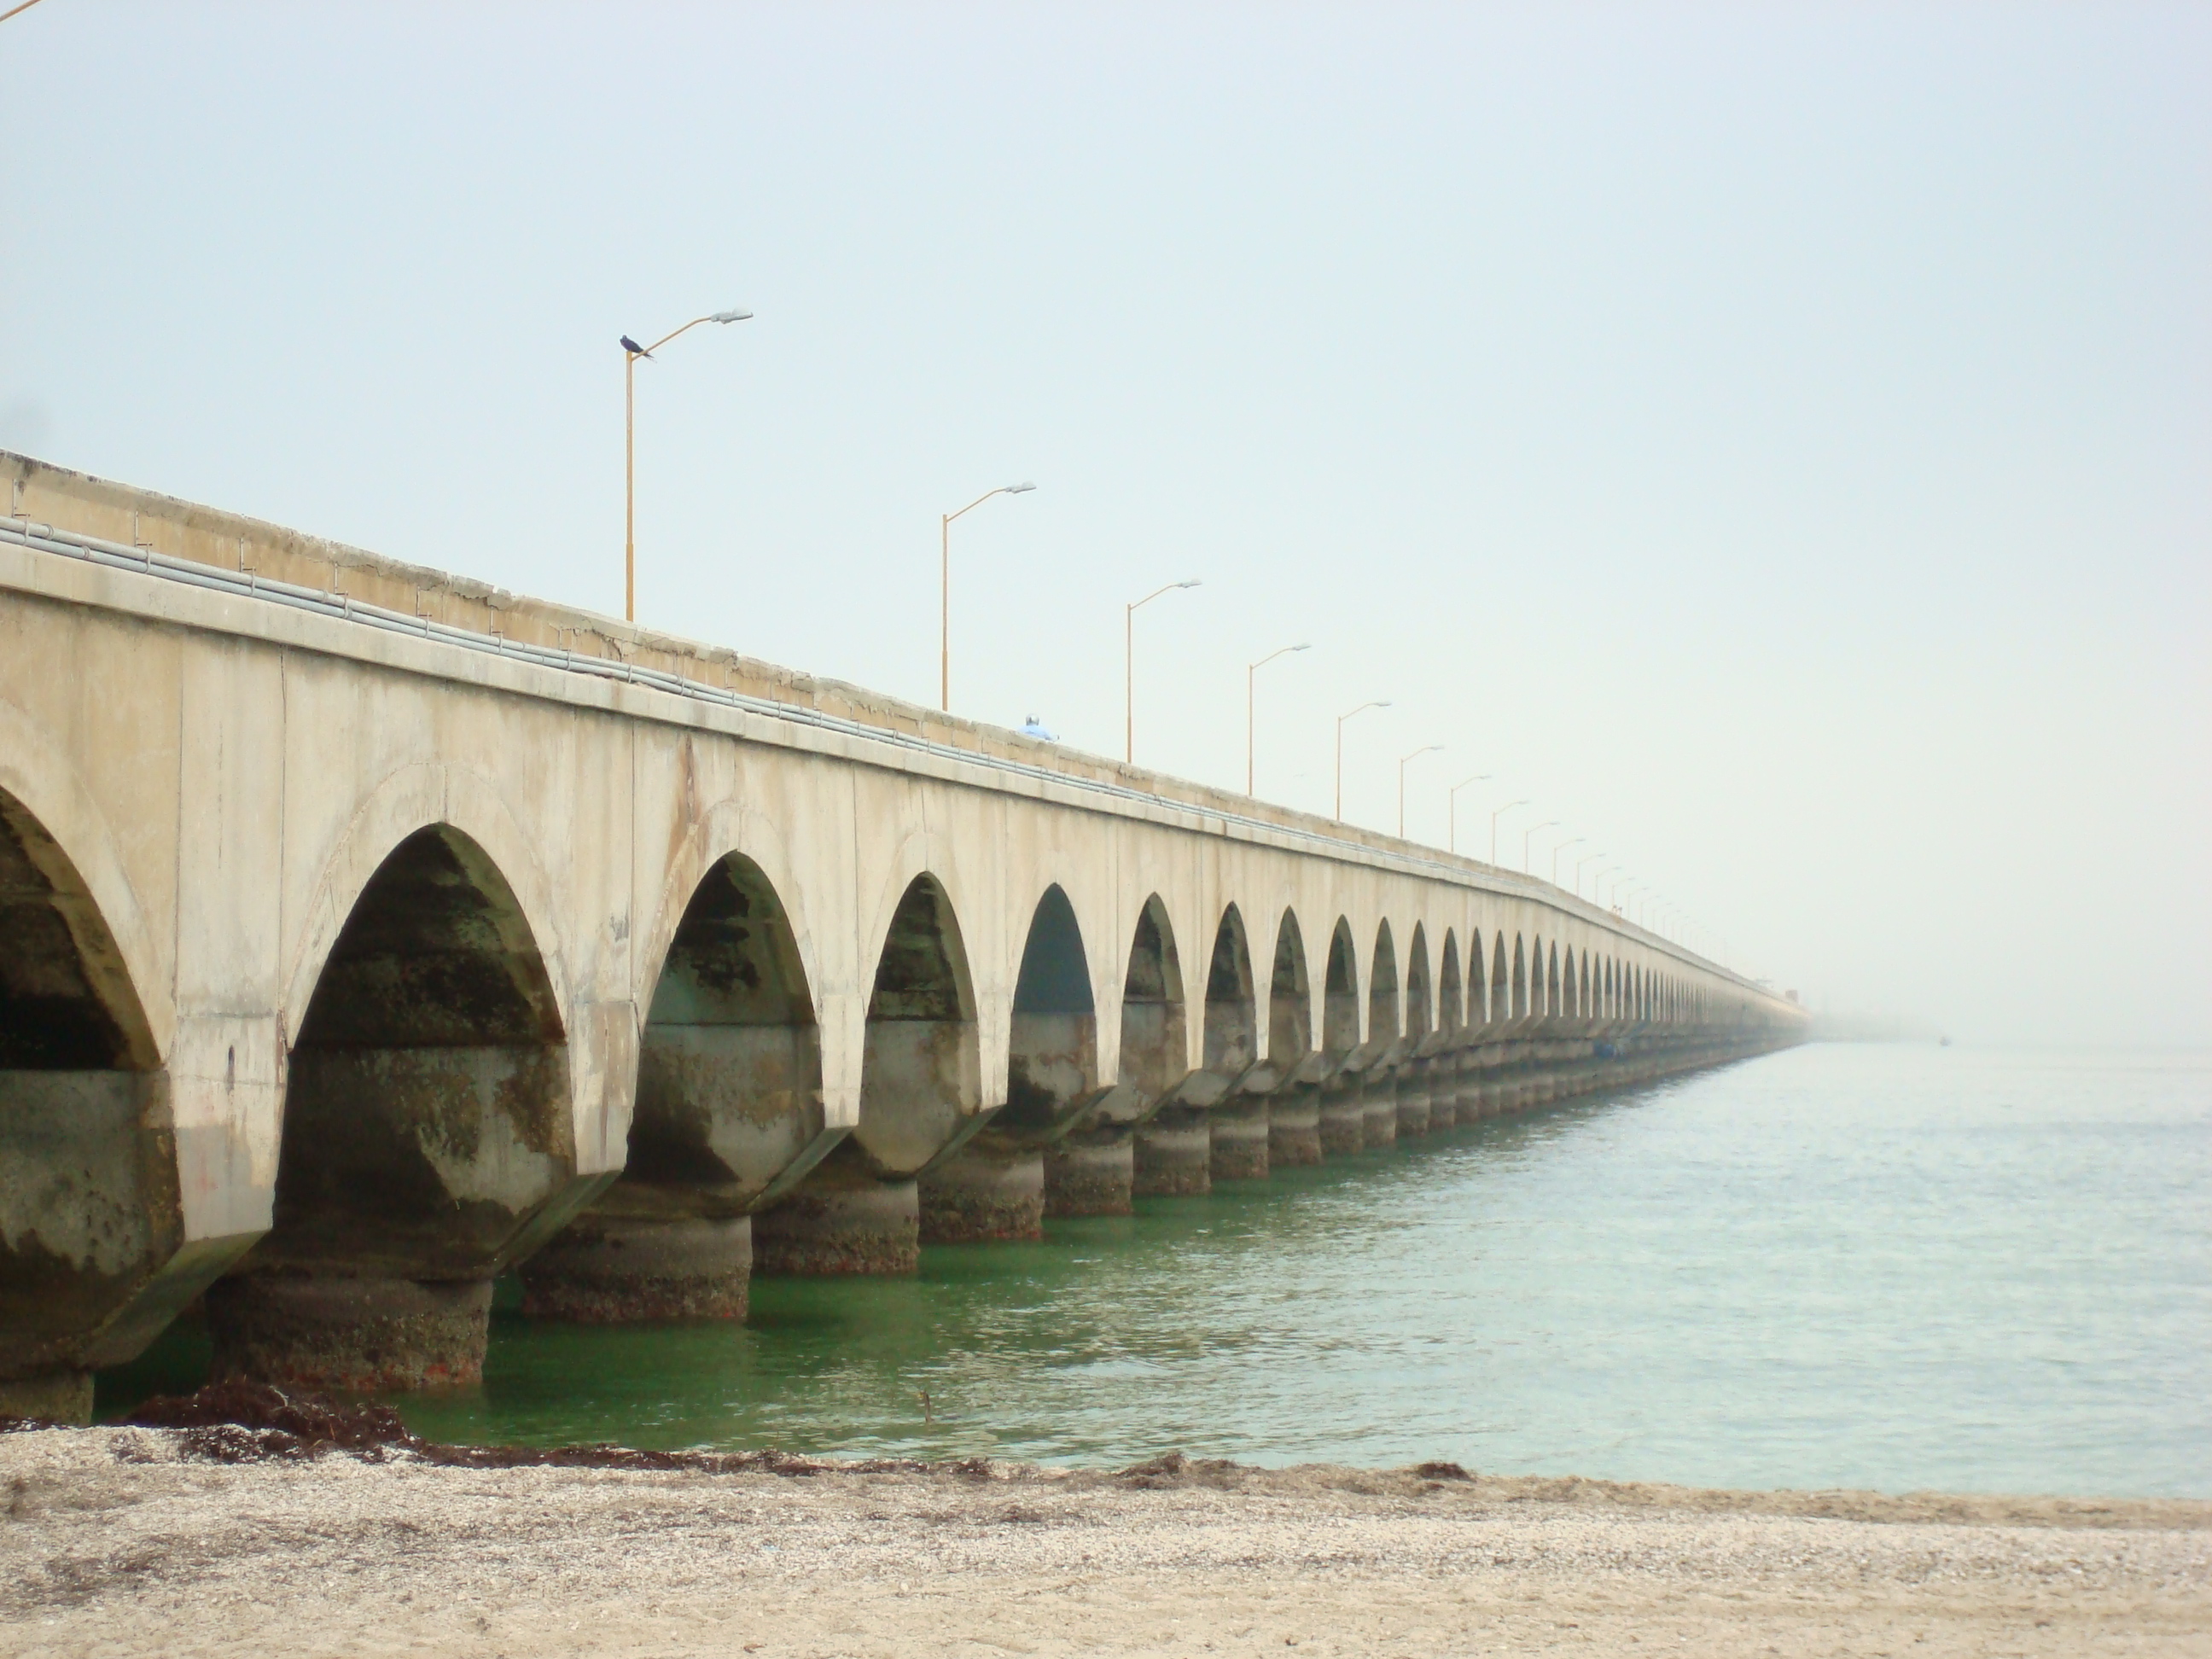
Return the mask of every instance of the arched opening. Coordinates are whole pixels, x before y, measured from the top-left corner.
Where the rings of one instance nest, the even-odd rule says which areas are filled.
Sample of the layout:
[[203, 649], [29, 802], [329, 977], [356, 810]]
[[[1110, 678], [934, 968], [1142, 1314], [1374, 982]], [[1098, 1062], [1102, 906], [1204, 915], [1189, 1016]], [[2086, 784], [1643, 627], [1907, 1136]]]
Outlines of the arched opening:
[[1034, 908], [1017, 976], [1011, 1019], [1006, 1104], [988, 1127], [921, 1175], [918, 1193], [920, 1237], [927, 1244], [1041, 1238], [1047, 1192], [1046, 1146], [1070, 1130], [1073, 1121], [1097, 1097], [1097, 1024], [1089, 964], [1074, 909], [1063, 888], [1048, 886]]
[[1563, 948], [1561, 970], [1563, 1014], [1571, 1018], [1578, 1018], [1582, 1012], [1581, 1002], [1577, 992], [1574, 951], [1570, 945]]
[[1322, 1157], [1319, 1127], [1319, 1092], [1310, 1078], [1314, 1048], [1313, 1004], [1302, 932], [1294, 912], [1286, 907], [1279, 920], [1271, 980], [1268, 1060], [1274, 1085], [1267, 1103], [1266, 1147], [1269, 1168], [1317, 1164]]
[[1587, 949], [1581, 959], [1578, 1006], [1583, 1018], [1595, 1018], [1590, 958]]
[[1188, 1066], [1186, 995], [1173, 929], [1164, 903], [1157, 893], [1148, 896], [1137, 918], [1126, 963], [1122, 995], [1118, 1082], [1102, 1106], [1044, 1147], [1043, 1175], [1045, 1212], [1052, 1217], [1129, 1213], [1135, 1176], [1131, 1124], [1178, 1081]]
[[200, 1282], [160, 1298], [149, 1290], [183, 1242], [176, 1155], [153, 1036], [112, 936], [72, 860], [20, 802], [0, 793], [0, 1413], [88, 1420], [92, 1366], [134, 1357]]
[[1087, 959], [1073, 908], [1062, 887], [1049, 886], [1036, 906], [1020, 964], [1012, 1009], [1007, 1100], [1001, 1120], [1009, 1128], [1041, 1130], [1052, 1128], [1072, 1104], [1087, 1099], [1095, 1089], [1097, 1073], [1096, 1014]]
[[1378, 926], [1370, 969], [1368, 1003], [1368, 1046], [1377, 1048], [1396, 1042], [1401, 1032], [1399, 969], [1390, 929], [1387, 920]]
[[1217, 930], [1209, 965], [1205, 1011], [1204, 1068], [1220, 1076], [1234, 1076], [1252, 1064], [1256, 1056], [1256, 1014], [1250, 956], [1241, 915], [1234, 903], [1227, 906]]
[[[1387, 1086], [1395, 1092], [1395, 1122], [1391, 1128], [1395, 1136], [1424, 1135], [1434, 1127], [1436, 1110], [1432, 1097], [1431, 1075], [1435, 1062], [1423, 1049], [1432, 1030], [1432, 1005], [1427, 940], [1424, 926], [1417, 921], [1407, 951], [1401, 1015], [1402, 1036], [1395, 1050], [1395, 1074]], [[1449, 1101], [1443, 1106], [1447, 1122], [1451, 1118]]]
[[1269, 1057], [1285, 1073], [1312, 1049], [1312, 1005], [1302, 935], [1294, 912], [1286, 908], [1280, 920], [1271, 977]]
[[1316, 1123], [1319, 1143], [1323, 1154], [1340, 1156], [1359, 1152], [1365, 1144], [1365, 1121], [1357, 1057], [1360, 1046], [1360, 1009], [1355, 948], [1348, 922], [1340, 916], [1333, 931], [1325, 975], [1323, 1000], [1323, 1048], [1327, 1061], [1319, 1091]]
[[1448, 1035], [1462, 1031], [1468, 1021], [1457, 944], [1453, 931], [1448, 928], [1441, 951], [1438, 977], [1438, 1029]]
[[1528, 977], [1522, 936], [1516, 934], [1511, 969], [1511, 1014], [1516, 1021], [1525, 1019], [1530, 1012]]
[[865, 1023], [858, 1125], [793, 1190], [753, 1216], [756, 1268], [761, 1273], [807, 1276], [902, 1275], [918, 1272], [921, 1231], [918, 1175], [975, 1128], [981, 1103], [980, 1059], [972, 981], [962, 934], [948, 896], [936, 878], [924, 872], [909, 882], [894, 911], [877, 963]]
[[1560, 976], [1558, 944], [1555, 939], [1549, 945], [1547, 952], [1540, 945], [1536, 953], [1539, 969], [1543, 979], [1543, 1005], [1540, 1012], [1556, 1017], [1560, 1012]]
[[592, 1322], [745, 1316], [752, 1255], [750, 1212], [775, 1187], [791, 1184], [826, 1150], [819, 1030], [796, 937], [785, 908], [758, 865], [734, 853], [712, 865], [690, 896], [661, 966], [641, 1036], [635, 1105], [621, 1179], [521, 1268], [526, 1314]]
[[350, 1390], [416, 1388], [480, 1379], [491, 1279], [542, 1242], [578, 1194], [566, 1039], [548, 970], [507, 880], [477, 842], [450, 825], [418, 830], [392, 851], [363, 889], [320, 972], [290, 1057], [271, 1231], [207, 1297], [216, 1372]]
[[896, 908], [878, 963], [866, 1016], [860, 1119], [853, 1139], [872, 1173], [893, 1180], [910, 1178], [953, 1140], [981, 1108], [980, 1068], [972, 989], [960, 928], [945, 891], [934, 878], [924, 873], [910, 882]]
[[1486, 1021], [1494, 1024], [1504, 1023], [1512, 1018], [1511, 972], [1503, 933], [1493, 934], [1493, 951], [1491, 977], [1486, 1005]]
[[1323, 1004], [1323, 1048], [1338, 1055], [1357, 1048], [1359, 1042], [1358, 995], [1355, 951], [1347, 921], [1340, 917], [1332, 934], [1325, 978]]
[[1186, 996], [1172, 930], [1163, 900], [1156, 894], [1149, 896], [1139, 915], [1131, 945], [1124, 985], [1120, 1079], [1150, 1098], [1158, 1097], [1176, 1079], [1187, 1064]]
[[1417, 922], [1409, 946], [1405, 978], [1402, 1030], [1408, 1042], [1416, 1042], [1426, 1037], [1433, 1029], [1431, 990], [1425, 934], [1423, 927]]

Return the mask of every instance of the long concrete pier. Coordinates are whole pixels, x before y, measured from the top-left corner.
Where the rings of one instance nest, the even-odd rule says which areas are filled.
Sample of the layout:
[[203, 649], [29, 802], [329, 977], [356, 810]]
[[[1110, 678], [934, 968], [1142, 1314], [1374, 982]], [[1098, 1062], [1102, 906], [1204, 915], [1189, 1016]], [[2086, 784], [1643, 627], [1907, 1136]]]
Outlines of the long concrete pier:
[[1796, 1004], [1544, 882], [224, 514], [0, 453], [0, 1412], [83, 1418], [92, 1370], [133, 1358], [180, 1311], [204, 1298], [220, 1371], [353, 1390], [465, 1383], [480, 1376], [492, 1279], [519, 1268], [533, 1316], [579, 1320], [743, 1317], [750, 1273], [913, 1273], [922, 1242], [1036, 1237], [1048, 1215], [1116, 1212], [1143, 1193], [1190, 1193], [1495, 1114], [1742, 1057], [1802, 1038]]

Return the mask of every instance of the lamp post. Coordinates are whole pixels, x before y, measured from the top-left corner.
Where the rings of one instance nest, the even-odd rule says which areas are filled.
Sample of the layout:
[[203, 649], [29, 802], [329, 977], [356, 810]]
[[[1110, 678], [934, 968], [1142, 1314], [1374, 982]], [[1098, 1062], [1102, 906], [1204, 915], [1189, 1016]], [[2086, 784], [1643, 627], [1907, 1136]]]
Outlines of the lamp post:
[[1431, 744], [1417, 750], [1401, 758], [1399, 763], [1398, 837], [1402, 841], [1405, 837], [1405, 816], [1406, 768], [1412, 759], [1419, 757], [1422, 755], [1442, 750], [1446, 746], [1441, 744]]
[[1506, 804], [1492, 811], [1492, 829], [1490, 863], [1495, 867], [1497, 862], [1497, 844], [1498, 820], [1505, 813], [1532, 803], [1528, 798]]
[[1593, 899], [1602, 906], [1605, 902], [1602, 890], [1604, 884], [1607, 878], [1620, 873], [1623, 866], [1613, 866], [1601, 871], [1593, 881]]
[[1531, 843], [1534, 835], [1546, 829], [1557, 826], [1560, 821], [1550, 820], [1531, 826], [1524, 831], [1524, 873], [1530, 873], [1529, 866], [1531, 855]]
[[1248, 798], [1255, 795], [1255, 692], [1254, 684], [1256, 669], [1285, 654], [1305, 651], [1310, 648], [1310, 642], [1307, 641], [1279, 648], [1255, 662], [1248, 664]]
[[1165, 585], [1125, 607], [1125, 762], [1133, 763], [1133, 612], [1168, 592], [1190, 588], [1201, 585], [1200, 579], [1189, 579]]
[[941, 711], [949, 712], [949, 525], [999, 494], [1023, 494], [1035, 489], [1034, 483], [1025, 482], [1000, 487], [988, 491], [957, 511], [941, 515], [940, 693]]
[[1607, 855], [1602, 851], [1584, 856], [1578, 860], [1575, 867], [1576, 890], [1576, 896], [1579, 899], [1583, 870], [1588, 863]]
[[1493, 775], [1474, 775], [1451, 787], [1448, 793], [1449, 823], [1449, 850], [1455, 854], [1456, 795], [1462, 789], [1476, 782], [1490, 780]]
[[635, 473], [634, 371], [637, 361], [652, 358], [653, 353], [684, 332], [704, 323], [728, 324], [751, 319], [751, 312], [732, 308], [697, 318], [647, 346], [639, 346], [626, 334], [619, 340], [625, 356], [625, 620], [635, 623]]
[[1587, 838], [1578, 836], [1556, 844], [1553, 849], [1553, 862], [1551, 878], [1551, 884], [1556, 888], [1559, 858], [1563, 851], [1575, 845], [1583, 843]]
[[1342, 822], [1341, 782], [1342, 763], [1342, 738], [1343, 726], [1347, 720], [1370, 709], [1390, 707], [1389, 700], [1378, 700], [1364, 703], [1337, 717], [1335, 753], [1335, 805], [1334, 816], [1338, 822]]

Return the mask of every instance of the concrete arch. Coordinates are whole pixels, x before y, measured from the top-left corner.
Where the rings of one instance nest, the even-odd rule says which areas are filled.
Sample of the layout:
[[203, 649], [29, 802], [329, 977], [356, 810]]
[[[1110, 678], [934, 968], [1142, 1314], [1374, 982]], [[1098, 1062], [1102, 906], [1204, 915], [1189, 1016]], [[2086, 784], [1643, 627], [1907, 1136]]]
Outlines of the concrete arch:
[[364, 881], [329, 948], [296, 1025], [283, 1109], [271, 1230], [206, 1297], [217, 1371], [349, 1391], [480, 1379], [492, 1278], [535, 1249], [589, 1190], [579, 1179], [569, 1042], [557, 983], [513, 884], [489, 851], [454, 825], [439, 821], [402, 837]]
[[[150, 926], [113, 829], [78, 769], [30, 718], [9, 702], [0, 701], [0, 791], [39, 827], [40, 836], [65, 860], [71, 884], [97, 915], [105, 955], [88, 959], [103, 1001], [118, 1011], [136, 1006], [137, 1027], [149, 1049], [140, 1063], [151, 1066], [167, 1055], [176, 1024], [169, 955]], [[88, 943], [95, 937], [88, 929], [79, 937]]]
[[563, 1031], [575, 1030], [562, 918], [554, 885], [536, 854], [534, 842], [492, 781], [466, 769], [419, 762], [391, 773], [362, 800], [323, 859], [284, 975], [283, 1032], [288, 1046], [295, 1045], [332, 948], [371, 880], [400, 844], [422, 830], [443, 826], [468, 839], [496, 869], [543, 963]]
[[1576, 959], [1572, 946], [1570, 943], [1563, 948], [1561, 964], [1561, 994], [1564, 1006], [1563, 1012], [1569, 1018], [1580, 1018], [1583, 1012], [1583, 1003], [1577, 993], [1576, 980]]
[[18, 798], [0, 793], [0, 1412], [85, 1417], [91, 1409], [89, 1370], [95, 1362], [132, 1358], [203, 1279], [162, 1299], [154, 1286], [184, 1245], [179, 1170], [167, 1075], [125, 962], [73, 860]]
[[1324, 985], [1322, 1047], [1332, 1054], [1346, 1053], [1360, 1045], [1362, 1025], [1356, 952], [1348, 920], [1340, 915], [1332, 933]]
[[1279, 918], [1270, 982], [1267, 1059], [1282, 1067], [1294, 1064], [1313, 1049], [1313, 1000], [1303, 936], [1294, 910], [1285, 906]]
[[21, 800], [0, 790], [0, 1072], [151, 1072], [161, 1063], [158, 1046], [129, 967], [96, 899], [69, 853]]
[[1188, 1054], [1186, 991], [1171, 917], [1159, 893], [1149, 894], [1133, 927], [1125, 970], [1121, 1012], [1122, 1036], [1119, 1082], [1153, 1099], [1173, 1084], [1186, 1067]]
[[1378, 922], [1369, 976], [1367, 1041], [1370, 1046], [1395, 1042], [1401, 1034], [1401, 987], [1396, 953], [1388, 919]]
[[1224, 1076], [1236, 1076], [1257, 1060], [1257, 1018], [1251, 955], [1244, 922], [1237, 904], [1232, 902], [1223, 911], [1211, 951], [1206, 991], [1203, 1069]]
[[634, 953], [636, 999], [641, 1024], [665, 969], [668, 951], [686, 911], [711, 869], [734, 855], [751, 866], [775, 897], [809, 993], [815, 1023], [823, 1024], [825, 1012], [819, 990], [825, 975], [819, 939], [787, 842], [773, 820], [746, 799], [726, 796], [702, 811], [670, 859], [647, 930], [636, 938]]
[[[1501, 928], [1493, 933], [1492, 967], [1488, 1004], [1488, 1022], [1503, 1024], [1515, 1018], [1513, 1001], [1513, 969], [1507, 953], [1504, 931]], [[1514, 957], [1518, 957], [1519, 944], [1516, 937]]]
[[[860, 985], [870, 988], [890, 938], [894, 920], [916, 882], [925, 880], [939, 897], [945, 915], [957, 918], [983, 915], [984, 898], [973, 889], [949, 836], [925, 827], [904, 836], [888, 859], [871, 865], [880, 874], [872, 903], [863, 903], [854, 959]], [[965, 923], [957, 923], [949, 934], [957, 949], [954, 967], [964, 1019], [975, 1023], [982, 1064], [979, 1084], [985, 1109], [1003, 1103], [1004, 1072], [994, 1062], [1006, 1054], [1012, 986], [995, 1002], [982, 996], [969, 958]], [[864, 992], [853, 1035], [860, 1037], [865, 1066], [865, 1024], [871, 992]], [[837, 1022], [831, 1018], [824, 1025], [833, 1030]], [[863, 1086], [856, 1074], [855, 1090]]]
[[982, 1107], [975, 994], [957, 913], [946, 890], [932, 872], [921, 872], [911, 878], [887, 922], [877, 956], [867, 1012], [860, 1118], [852, 1140], [874, 1175], [894, 1180], [912, 1177], [951, 1145]]
[[1404, 981], [1402, 1030], [1408, 1042], [1425, 1039], [1434, 1028], [1433, 1001], [1425, 928], [1417, 921], [1408, 948]]
[[1515, 937], [1511, 969], [1511, 1018], [1517, 1021], [1528, 1018], [1531, 1012], [1529, 977], [1524, 938], [1517, 933]]
[[635, 1098], [620, 1178], [580, 1216], [521, 1267], [526, 1315], [597, 1323], [667, 1319], [744, 1318], [752, 1255], [749, 1212], [810, 1170], [842, 1135], [827, 1126], [821, 1083], [823, 1045], [816, 1001], [794, 927], [775, 885], [756, 861], [733, 849], [705, 866], [656, 961], [641, 1036]]
[[1454, 931], [1448, 927], [1443, 936], [1438, 975], [1438, 1028], [1446, 1034], [1454, 1034], [1463, 1029], [1467, 1023], [1467, 1008], [1456, 939]]
[[1090, 1097], [1097, 1085], [1097, 1021], [1091, 964], [1073, 906], [1064, 888], [1055, 882], [1038, 899], [1027, 929], [1012, 1004], [1006, 1115], [1011, 1125], [1054, 1125], [1073, 1103]]

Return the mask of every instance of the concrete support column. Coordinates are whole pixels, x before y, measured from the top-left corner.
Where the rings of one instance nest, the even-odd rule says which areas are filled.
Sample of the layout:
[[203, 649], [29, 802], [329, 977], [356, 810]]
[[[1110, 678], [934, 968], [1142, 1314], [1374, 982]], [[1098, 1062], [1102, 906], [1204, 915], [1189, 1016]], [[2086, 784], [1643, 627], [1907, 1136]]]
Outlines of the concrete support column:
[[1454, 1128], [1459, 1121], [1462, 1054], [1457, 1049], [1448, 1049], [1426, 1062], [1426, 1082], [1430, 1114], [1429, 1132], [1433, 1134]]
[[1318, 1124], [1321, 1146], [1324, 1157], [1340, 1157], [1358, 1153], [1365, 1145], [1365, 1117], [1360, 1073], [1342, 1070], [1323, 1082], [1320, 1088]]
[[30, 1419], [70, 1425], [89, 1425], [93, 1408], [93, 1375], [88, 1371], [57, 1369], [12, 1378], [0, 1379], [0, 1418]]
[[692, 1320], [742, 1320], [746, 1316], [754, 1254], [750, 1217], [673, 1218], [664, 1216], [634, 1217], [586, 1212], [519, 1270], [524, 1290], [523, 1312], [529, 1317], [592, 1323]]
[[1211, 1180], [1265, 1180], [1270, 1173], [1270, 1096], [1232, 1097], [1207, 1113], [1210, 1146]]
[[216, 1378], [241, 1375], [284, 1386], [349, 1393], [373, 1393], [480, 1384], [482, 1380], [492, 1291], [489, 1279], [434, 1282], [374, 1277], [289, 1277], [258, 1274], [222, 1279], [209, 1288], [205, 1299]]
[[1320, 1089], [1308, 1083], [1285, 1085], [1269, 1098], [1268, 1152], [1270, 1169], [1319, 1164], [1323, 1158], [1320, 1124]]
[[[1396, 1081], [1396, 1135], [1401, 1138], [1425, 1136], [1435, 1127], [1435, 1109], [1431, 1079], [1431, 1062], [1424, 1059], [1409, 1059], [1400, 1066]], [[1446, 1108], [1446, 1123], [1449, 1123], [1449, 1109]]]
[[1365, 1147], [1375, 1148], [1395, 1145], [1399, 1136], [1398, 1068], [1393, 1066], [1379, 1066], [1363, 1076], [1361, 1095], [1363, 1115], [1363, 1143]]
[[1133, 1140], [1127, 1130], [1077, 1131], [1045, 1148], [1043, 1168], [1045, 1214], [1054, 1217], [1131, 1214], [1133, 1182]]
[[783, 1276], [913, 1275], [919, 1268], [919, 1197], [916, 1180], [880, 1179], [867, 1170], [858, 1158], [831, 1154], [788, 1196], [751, 1218], [755, 1272]]
[[1135, 1132], [1133, 1192], [1139, 1195], [1201, 1195], [1211, 1191], [1211, 1139], [1206, 1109], [1173, 1104], [1162, 1109]]
[[986, 1130], [944, 1161], [925, 1170], [918, 1180], [919, 1238], [925, 1244], [1041, 1240], [1046, 1205], [1045, 1152], [1041, 1147], [1019, 1146]]

